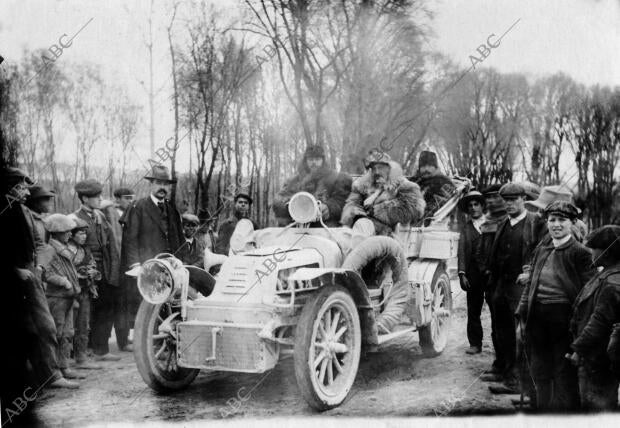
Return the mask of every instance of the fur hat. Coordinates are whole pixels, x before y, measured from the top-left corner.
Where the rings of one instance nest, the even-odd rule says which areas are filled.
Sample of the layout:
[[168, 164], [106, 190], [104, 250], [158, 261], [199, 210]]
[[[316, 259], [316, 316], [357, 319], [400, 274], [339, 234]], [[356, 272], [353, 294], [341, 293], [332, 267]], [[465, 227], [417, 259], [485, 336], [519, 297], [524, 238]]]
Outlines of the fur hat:
[[71, 215], [68, 216], [74, 221], [75, 225], [75, 226], [72, 230], [72, 232], [75, 232], [79, 230], [88, 229], [89, 227], [88, 223], [82, 219], [78, 217]]
[[304, 159], [313, 158], [321, 158], [325, 159], [325, 154], [324, 149], [322, 146], [318, 145], [311, 145], [306, 148], [304, 155]]
[[44, 223], [46, 230], [52, 233], [59, 233], [66, 232], [70, 231], [75, 228], [76, 224], [74, 220], [70, 217], [66, 215], [58, 213], [56, 213], [48, 216], [44, 219]]
[[75, 184], [74, 188], [79, 197], [80, 196], [93, 197], [101, 194], [103, 190], [102, 184], [93, 179], [86, 179]]
[[437, 155], [435, 152], [427, 151], [422, 151], [419, 156], [418, 163], [418, 168], [420, 168], [424, 166], [433, 166], [437, 168], [439, 167], [438, 162]]

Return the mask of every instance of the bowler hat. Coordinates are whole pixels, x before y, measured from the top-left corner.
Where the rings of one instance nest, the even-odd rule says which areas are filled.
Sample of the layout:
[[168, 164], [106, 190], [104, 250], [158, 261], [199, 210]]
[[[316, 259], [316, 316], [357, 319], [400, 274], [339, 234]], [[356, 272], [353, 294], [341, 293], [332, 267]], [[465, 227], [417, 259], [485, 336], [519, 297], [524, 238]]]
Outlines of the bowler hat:
[[306, 148], [304, 155], [304, 159], [313, 158], [325, 158], [325, 154], [324, 149], [322, 146], [318, 145], [311, 145]]
[[510, 197], [514, 197], [525, 196], [526, 192], [524, 186], [519, 183], [510, 182], [500, 187], [499, 193], [502, 198]]
[[150, 175], [146, 175], [144, 178], [148, 180], [158, 180], [165, 181], [171, 183], [177, 182], [171, 178], [168, 168], [164, 165], [154, 164]]
[[9, 167], [5, 169], [4, 175], [5, 179], [12, 184], [19, 181], [25, 181], [29, 185], [33, 185], [34, 181], [21, 169], [14, 167]]
[[44, 224], [47, 231], [57, 233], [68, 232], [75, 228], [76, 223], [72, 218], [66, 215], [57, 213], [47, 216], [44, 220]]
[[567, 218], [573, 220], [577, 218], [579, 214], [578, 208], [576, 207], [570, 202], [563, 200], [558, 200], [550, 203], [544, 210], [544, 215], [547, 217], [552, 214]]
[[590, 248], [597, 249], [602, 249], [620, 259], [620, 226], [614, 225], [605, 225], [595, 230], [587, 237], [585, 245]]
[[35, 185], [37, 186], [31, 186], [29, 189], [30, 194], [29, 199], [32, 200], [40, 198], [47, 198], [54, 197], [56, 196], [54, 191], [52, 191], [48, 190], [41, 186]]
[[466, 194], [460, 199], [459, 204], [459, 208], [463, 211], [467, 211], [468, 206], [469, 202], [473, 200], [477, 200], [480, 204], [484, 206], [485, 202], [484, 196], [478, 191], [476, 190], [472, 190]]
[[530, 201], [526, 201], [524, 205], [529, 206], [536, 208], [540, 210], [544, 210], [549, 204], [555, 201], [561, 201], [572, 202], [572, 193], [563, 186], [557, 185], [559, 186], [547, 186], [543, 187], [540, 194], [536, 200]]
[[196, 225], [196, 226], [200, 224], [200, 220], [199, 219], [196, 215], [189, 213], [185, 213], [181, 216], [183, 224], [188, 223], [190, 223]]
[[102, 193], [103, 189], [102, 185], [97, 181], [93, 179], [86, 179], [75, 184], [74, 188], [77, 194], [89, 197], [93, 197], [98, 195]]
[[418, 163], [418, 167], [420, 168], [424, 166], [433, 166], [437, 168], [439, 167], [438, 162], [437, 155], [435, 152], [427, 151], [422, 151], [419, 156]]
[[246, 199], [251, 205], [253, 202], [253, 200], [249, 194], [249, 193], [241, 191], [235, 194], [234, 201], [235, 203], [239, 198], [243, 198]]

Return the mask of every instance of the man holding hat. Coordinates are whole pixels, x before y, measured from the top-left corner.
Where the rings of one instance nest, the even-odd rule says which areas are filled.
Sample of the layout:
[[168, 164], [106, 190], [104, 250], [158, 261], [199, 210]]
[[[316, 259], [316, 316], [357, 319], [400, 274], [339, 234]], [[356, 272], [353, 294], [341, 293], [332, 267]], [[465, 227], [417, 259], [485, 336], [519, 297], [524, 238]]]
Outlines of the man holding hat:
[[78, 182], [74, 187], [81, 205], [72, 215], [88, 223], [87, 237], [85, 245], [89, 248], [97, 266], [97, 270], [101, 273], [102, 277], [96, 284], [99, 297], [93, 301], [92, 312], [91, 342], [95, 360], [102, 361], [116, 361], [121, 357], [109, 353], [108, 343], [114, 321], [114, 312], [117, 305], [119, 292], [118, 286], [120, 262], [120, 257], [112, 227], [100, 209], [102, 199], [101, 195], [103, 188], [101, 184], [92, 178]]
[[586, 410], [616, 410], [618, 403], [618, 378], [614, 376], [607, 350], [613, 325], [620, 322], [620, 226], [606, 225], [592, 232], [586, 242], [586, 246], [592, 249], [592, 265], [603, 268], [583, 288], [574, 302], [570, 328], [573, 336], [571, 361], [578, 366], [579, 390], [582, 408]]
[[204, 268], [204, 252], [205, 248], [203, 243], [199, 238], [196, 233], [198, 229], [200, 222], [196, 215], [189, 213], [185, 213], [181, 215], [185, 241], [179, 254], [181, 260], [187, 265], [193, 265], [199, 267]]
[[[244, 219], [249, 219], [251, 206], [253, 200], [247, 192], [238, 192], [234, 198], [234, 202], [233, 215], [224, 221], [219, 227], [217, 235], [218, 235], [215, 247], [215, 253], [228, 256], [230, 248], [230, 240], [232, 235], [239, 220]], [[254, 226], [254, 230], [258, 228], [254, 221], [251, 220]]]
[[471, 190], [459, 202], [459, 208], [468, 214], [468, 218], [462, 228], [460, 235], [458, 253], [458, 273], [461, 287], [467, 294], [467, 334], [470, 347], [466, 350], [466, 354], [477, 354], [481, 352], [483, 332], [480, 318], [484, 300], [484, 261], [480, 259], [481, 231], [481, 225], [485, 222], [484, 209], [484, 197], [479, 191]]
[[426, 203], [424, 218], [432, 216], [436, 210], [442, 206], [447, 200], [451, 198], [455, 190], [454, 183], [444, 174], [439, 169], [437, 153], [429, 151], [422, 151], [419, 156], [418, 163], [418, 175], [409, 179], [415, 182], [420, 186]]
[[525, 265], [529, 265], [531, 256], [541, 237], [541, 219], [536, 215], [525, 210], [524, 204], [526, 196], [525, 188], [521, 184], [515, 183], [507, 183], [501, 187], [499, 193], [506, 203], [506, 210], [509, 216], [499, 226], [492, 245], [488, 266], [490, 273], [489, 281], [495, 288], [493, 299], [493, 304], [495, 313], [498, 348], [497, 359], [505, 364], [500, 377], [504, 382], [503, 387], [489, 387], [495, 393], [518, 393], [518, 370], [516, 356], [516, 327], [514, 315], [523, 290], [523, 284], [516, 281]]
[[349, 175], [344, 173], [339, 173], [329, 167], [325, 161], [324, 147], [317, 145], [307, 147], [302, 160], [298, 168], [298, 174], [288, 180], [273, 201], [272, 208], [281, 227], [293, 222], [289, 214], [287, 205], [291, 197], [296, 193], [303, 191], [311, 193], [320, 203], [323, 221], [329, 226], [338, 226], [343, 207], [351, 189], [351, 179]]

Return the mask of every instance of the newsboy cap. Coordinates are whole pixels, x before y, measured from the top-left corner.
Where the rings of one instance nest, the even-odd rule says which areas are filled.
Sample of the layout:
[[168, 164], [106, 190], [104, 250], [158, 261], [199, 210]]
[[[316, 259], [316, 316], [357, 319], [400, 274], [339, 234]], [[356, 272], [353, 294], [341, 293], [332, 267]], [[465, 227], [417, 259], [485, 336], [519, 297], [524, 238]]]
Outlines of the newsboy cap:
[[419, 156], [418, 162], [418, 166], [419, 168], [425, 166], [433, 166], [437, 168], [439, 167], [438, 162], [437, 156], [435, 152], [427, 151], [422, 151]]
[[486, 197], [486, 196], [490, 196], [498, 194], [502, 186], [502, 184], [492, 184], [487, 187], [481, 191], [482, 195]]
[[585, 245], [590, 248], [597, 249], [602, 249], [617, 258], [620, 258], [620, 226], [614, 225], [605, 225], [591, 232], [589, 236], [587, 237]]
[[562, 200], [558, 200], [553, 202], [552, 202], [544, 209], [543, 214], [547, 217], [552, 214], [556, 215], [573, 220], [577, 218], [579, 214], [579, 209], [569, 202]]
[[56, 197], [55, 192], [48, 190], [41, 186], [35, 185], [37, 186], [31, 186], [29, 189], [30, 194], [29, 199], [32, 200], [41, 198], [45, 198]]
[[44, 224], [47, 231], [54, 233], [58, 232], [59, 233], [66, 232], [70, 231], [75, 228], [76, 223], [72, 218], [66, 215], [57, 213], [47, 216], [44, 220]]
[[509, 182], [501, 187], [499, 191], [500, 196], [504, 198], [507, 197], [514, 197], [525, 196], [526, 194], [525, 188], [520, 183]]
[[101, 194], [103, 190], [103, 186], [97, 180], [91, 179], [86, 179], [75, 184], [74, 188], [77, 194], [89, 197], [93, 197]]
[[71, 230], [74, 231], [85, 229], [88, 229], [89, 227], [88, 223], [84, 220], [76, 216], [70, 215], [68, 216], [74, 221], [75, 225], [75, 227]]
[[128, 188], [122, 187], [114, 190], [113, 195], [116, 198], [120, 198], [124, 196], [131, 196], [135, 195], [135, 192]]
[[189, 213], [185, 213], [180, 217], [182, 217], [182, 221], [185, 225], [185, 223], [190, 223], [195, 225], [199, 225], [200, 224], [200, 220], [199, 219], [196, 215]]

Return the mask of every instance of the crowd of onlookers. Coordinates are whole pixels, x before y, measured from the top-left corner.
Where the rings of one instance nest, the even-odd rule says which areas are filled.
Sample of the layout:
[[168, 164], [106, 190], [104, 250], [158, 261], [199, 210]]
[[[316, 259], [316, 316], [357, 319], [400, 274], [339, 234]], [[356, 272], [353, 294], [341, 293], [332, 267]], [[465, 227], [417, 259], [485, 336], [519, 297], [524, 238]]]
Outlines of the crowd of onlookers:
[[[539, 191], [526, 184], [509, 183], [467, 193], [458, 203], [465, 215], [459, 241], [458, 274], [461, 287], [467, 294], [469, 355], [482, 352], [481, 311], [485, 300], [490, 308], [495, 359], [484, 380], [496, 383], [489, 387], [493, 393], [525, 392], [533, 409], [542, 410], [611, 409], [617, 407], [619, 370], [620, 302], [620, 226], [604, 226], [588, 235], [579, 210], [573, 203], [571, 192], [562, 186], [548, 186]], [[54, 388], [76, 388], [89, 370], [101, 370], [106, 362], [120, 360], [120, 355], [111, 352], [109, 341], [114, 330], [118, 352], [132, 352], [131, 331], [141, 298], [133, 278], [124, 273], [158, 254], [171, 253], [186, 264], [205, 267], [205, 253], [229, 254], [231, 237], [239, 220], [250, 218], [252, 199], [247, 192], [236, 193], [231, 217], [222, 221], [216, 233], [214, 218], [206, 211], [180, 213], [169, 197], [173, 181], [166, 167], [156, 164], [147, 177], [149, 195], [136, 201], [133, 189], [119, 188], [113, 192], [113, 200], [102, 200], [103, 184], [88, 178], [73, 186], [80, 206], [71, 214], [52, 213], [55, 191], [37, 185], [20, 169], [8, 168], [4, 174], [6, 200], [0, 215], [6, 252], [3, 274], [9, 310], [4, 314], [12, 323], [6, 342], [17, 344], [5, 367], [9, 375], [2, 398], [15, 396], [25, 383]], [[421, 152], [417, 177], [405, 177], [399, 164], [376, 149], [365, 158], [366, 173], [356, 179], [327, 167], [322, 146], [308, 147], [297, 172], [274, 198], [272, 208], [280, 226], [292, 222], [286, 205], [294, 193], [308, 191], [319, 201], [321, 216], [312, 226], [350, 226], [355, 240], [378, 234], [390, 235], [396, 224], [427, 224], [437, 209], [454, 195], [455, 185], [440, 171], [435, 153]], [[389, 333], [400, 319], [406, 303], [396, 291], [390, 295], [377, 319], [380, 333]]]

